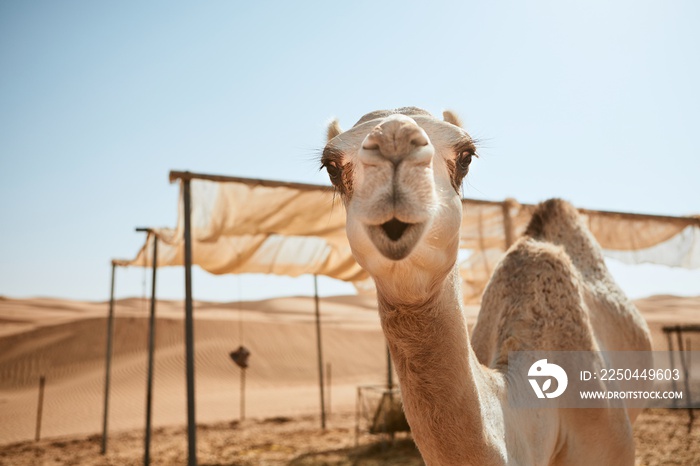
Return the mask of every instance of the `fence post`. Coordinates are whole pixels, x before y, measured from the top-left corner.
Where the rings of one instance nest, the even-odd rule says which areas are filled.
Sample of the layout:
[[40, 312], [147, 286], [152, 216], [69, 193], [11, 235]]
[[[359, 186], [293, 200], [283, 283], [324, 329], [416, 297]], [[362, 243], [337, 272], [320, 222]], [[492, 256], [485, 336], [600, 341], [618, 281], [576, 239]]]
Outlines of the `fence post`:
[[317, 275], [314, 273], [314, 288], [316, 332], [317, 346], [318, 368], [319, 377], [320, 397], [321, 421], [321, 427], [324, 431], [326, 428], [326, 419], [325, 404], [324, 387], [323, 364], [322, 345], [319, 303], [317, 279]]
[[40, 441], [41, 426], [43, 410], [43, 404], [45, 385], [45, 375], [41, 375], [39, 382], [39, 393], [37, 415], [36, 428], [35, 437], [35, 441]]
[[111, 364], [113, 348], [114, 318], [114, 300], [115, 278], [116, 263], [112, 260], [109, 311], [107, 321], [107, 344], [106, 348], [105, 381], [104, 405], [103, 414], [103, 429], [101, 445], [101, 454], [105, 455], [107, 450], [108, 430], [108, 420], [111, 376]]
[[332, 384], [332, 378], [331, 374], [332, 366], [330, 362], [326, 363], [327, 389], [328, 394], [327, 409], [327, 417], [330, 418], [332, 411], [332, 400], [331, 396]]

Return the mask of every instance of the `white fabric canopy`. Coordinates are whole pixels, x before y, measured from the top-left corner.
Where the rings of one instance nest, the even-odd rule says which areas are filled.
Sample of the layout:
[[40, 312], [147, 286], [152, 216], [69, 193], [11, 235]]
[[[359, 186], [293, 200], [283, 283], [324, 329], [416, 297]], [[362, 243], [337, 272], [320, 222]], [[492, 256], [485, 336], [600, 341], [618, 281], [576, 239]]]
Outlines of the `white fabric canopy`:
[[[368, 275], [353, 259], [345, 234], [345, 213], [343, 204], [330, 187], [247, 179], [188, 174], [191, 178], [192, 253], [193, 263], [214, 274], [237, 273], [264, 273], [294, 276], [305, 274], [320, 274], [355, 283], [360, 290], [370, 288]], [[686, 268], [700, 268], [700, 217], [669, 217], [582, 210], [591, 230], [603, 248], [606, 255], [631, 264], [646, 262]], [[479, 297], [495, 265], [507, 248], [525, 230], [534, 206], [517, 203], [513, 200], [494, 202], [464, 199], [460, 246], [465, 252], [459, 257], [467, 257], [460, 265], [465, 284], [465, 298], [470, 300]], [[177, 228], [153, 230], [159, 239], [158, 266], [184, 266], [184, 219], [182, 187]], [[123, 266], [151, 266], [152, 234], [133, 260], [117, 262]]]

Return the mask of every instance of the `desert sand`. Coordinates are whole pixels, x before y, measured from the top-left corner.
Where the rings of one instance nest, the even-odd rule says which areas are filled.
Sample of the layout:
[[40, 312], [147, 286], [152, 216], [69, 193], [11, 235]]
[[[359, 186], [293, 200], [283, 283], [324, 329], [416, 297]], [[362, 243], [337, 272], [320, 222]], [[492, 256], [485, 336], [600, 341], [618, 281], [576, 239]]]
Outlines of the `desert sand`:
[[[319, 398], [313, 298], [297, 297], [238, 303], [195, 302], [196, 390], [200, 464], [422, 464], [410, 442], [398, 442], [391, 448], [365, 437], [356, 448], [354, 411], [358, 385], [383, 385], [386, 377], [386, 352], [373, 297], [347, 296], [321, 299], [323, 359], [330, 366], [331, 378], [325, 394], [330, 413], [326, 434], [319, 429]], [[92, 303], [50, 299], [22, 299], [0, 298], [0, 464], [138, 464], [142, 462], [146, 383], [148, 302], [138, 298], [117, 301], [109, 424], [109, 451], [106, 458], [98, 454], [102, 428], [107, 303]], [[183, 303], [159, 300], [157, 310], [153, 424], [153, 464], [183, 464], [185, 459], [184, 425], [186, 421]], [[638, 464], [700, 464], [700, 420], [688, 434], [685, 410], [647, 410], [635, 425]], [[700, 297], [655, 296], [635, 302], [652, 329], [655, 350], [666, 350], [666, 340], [661, 330], [662, 325], [700, 323]], [[246, 378], [246, 421], [239, 422], [240, 371], [228, 355], [242, 343], [252, 352]], [[43, 374], [46, 383], [40, 442], [34, 443], [39, 379]], [[467, 308], [469, 323], [474, 323], [479, 308]], [[692, 348], [700, 348], [700, 334], [691, 338]]]

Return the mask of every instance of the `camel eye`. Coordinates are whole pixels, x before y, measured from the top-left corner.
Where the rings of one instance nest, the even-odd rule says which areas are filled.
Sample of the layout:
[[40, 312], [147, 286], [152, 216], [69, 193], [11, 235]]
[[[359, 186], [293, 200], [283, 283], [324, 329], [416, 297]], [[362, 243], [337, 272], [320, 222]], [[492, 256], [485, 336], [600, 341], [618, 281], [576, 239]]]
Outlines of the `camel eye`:
[[330, 162], [325, 165], [325, 167], [330, 178], [333, 183], [335, 183], [340, 180], [341, 170], [334, 162]]
[[473, 155], [471, 151], [465, 151], [461, 152], [458, 158], [458, 167], [464, 171], [468, 170], [470, 164], [472, 160]]

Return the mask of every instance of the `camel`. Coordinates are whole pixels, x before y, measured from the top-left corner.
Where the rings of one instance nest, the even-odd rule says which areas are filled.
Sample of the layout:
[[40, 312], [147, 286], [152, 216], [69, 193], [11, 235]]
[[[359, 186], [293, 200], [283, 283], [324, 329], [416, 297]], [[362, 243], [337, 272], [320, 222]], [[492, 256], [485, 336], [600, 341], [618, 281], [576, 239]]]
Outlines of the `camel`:
[[645, 322], [613, 281], [604, 264], [599, 247], [570, 204], [556, 199], [538, 206], [523, 237], [512, 246], [494, 272], [486, 291], [471, 343], [463, 312], [457, 258], [462, 210], [460, 188], [477, 148], [454, 112], [444, 112], [442, 120], [421, 109], [410, 107], [369, 113], [344, 133], [335, 119], [329, 126], [321, 161], [346, 208], [346, 232], [355, 259], [372, 276], [376, 284], [380, 320], [399, 379], [406, 417], [419, 450], [427, 465], [622, 465], [635, 463], [632, 425], [637, 412], [623, 408], [579, 409], [513, 409], [507, 402], [509, 383], [504, 374], [509, 351], [537, 349], [562, 350], [650, 350], [650, 336]]

